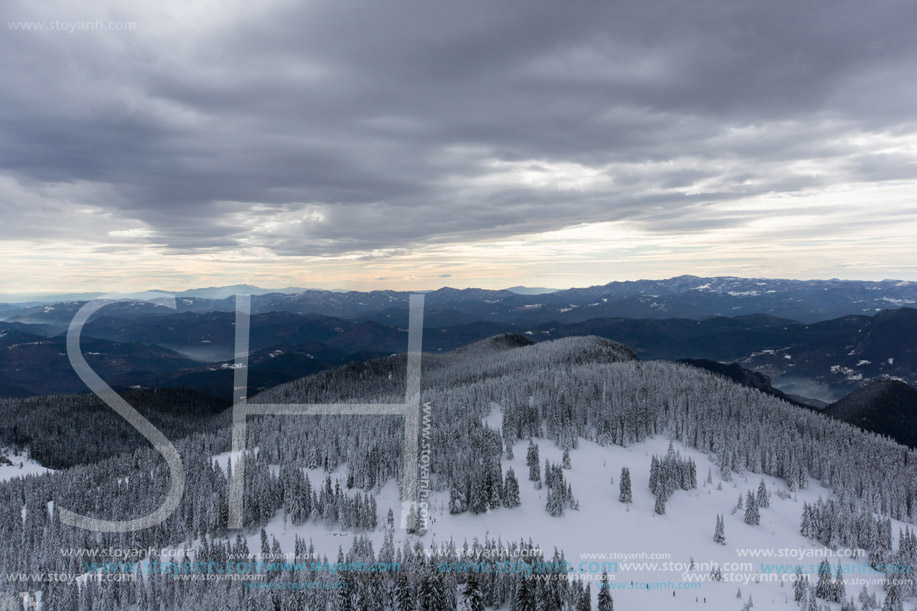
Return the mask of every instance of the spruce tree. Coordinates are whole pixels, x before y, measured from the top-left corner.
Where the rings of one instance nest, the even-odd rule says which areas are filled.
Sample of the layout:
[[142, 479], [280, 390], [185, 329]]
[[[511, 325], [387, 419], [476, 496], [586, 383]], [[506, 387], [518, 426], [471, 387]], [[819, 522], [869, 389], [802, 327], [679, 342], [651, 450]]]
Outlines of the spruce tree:
[[412, 589], [407, 577], [403, 572], [400, 572], [395, 580], [394, 591], [394, 598], [397, 611], [414, 611], [415, 607], [413, 597]]
[[463, 600], [466, 611], [484, 611], [485, 607], [481, 585], [475, 572], [470, 572], [467, 578], [462, 592], [463, 596]]
[[469, 508], [473, 513], [478, 514], [487, 511], [490, 497], [486, 484], [482, 477], [476, 477], [472, 480], [469, 504]]
[[755, 496], [749, 490], [747, 494], [746, 505], [744, 520], [745, 523], [751, 525], [758, 525], [760, 522], [760, 514]]
[[545, 510], [553, 517], [561, 517], [564, 513], [563, 499], [556, 486], [552, 486], [548, 488], [546, 498], [546, 503]]
[[592, 611], [591, 598], [591, 586], [587, 583], [585, 588], [580, 599], [579, 603], [577, 607], [577, 611]]
[[847, 597], [845, 583], [843, 575], [841, 562], [839, 560], [838, 563], [834, 585], [832, 595], [833, 593], [832, 601], [839, 603], [844, 603]]
[[541, 482], [539, 448], [531, 439], [527, 450], [526, 463], [529, 468], [529, 479], [534, 482]]
[[759, 485], [757, 492], [756, 500], [759, 508], [765, 508], [769, 507], [769, 498], [770, 496], [765, 483], [763, 479], [762, 479]]
[[794, 585], [794, 599], [797, 603], [803, 600], [807, 589], [807, 579], [803, 574], [800, 567], [797, 566], [795, 574]]
[[517, 584], [513, 609], [516, 611], [536, 611], [536, 603], [534, 593], [534, 583], [529, 583], [529, 579], [524, 575], [520, 574], [517, 578]]
[[814, 589], [810, 588], [807, 591], [807, 601], [806, 611], [819, 611], [818, 606], [817, 597]]
[[619, 501], [623, 503], [632, 503], [632, 491], [630, 473], [629, 469], [627, 467], [623, 467], [621, 473], [619, 485]]
[[519, 496], [519, 486], [516, 477], [512, 468], [509, 468], [506, 474], [503, 491], [503, 505], [508, 508], [518, 507], [521, 503]]
[[725, 545], [726, 541], [725, 536], [724, 519], [721, 514], [716, 516], [716, 521], [715, 530], [713, 538], [714, 542], [721, 545]]
[[351, 611], [354, 609], [353, 600], [355, 589], [354, 587], [356, 582], [351, 572], [345, 572], [341, 579], [340, 586], [337, 590], [336, 605], [335, 607], [336, 611]]
[[826, 559], [823, 559], [818, 567], [818, 579], [815, 588], [815, 597], [826, 600], [830, 600], [833, 587], [831, 576], [831, 569], [830, 565]]
[[902, 611], [903, 605], [900, 586], [896, 581], [900, 578], [893, 574], [887, 574], [885, 583], [886, 595], [881, 608], [884, 611]]
[[450, 487], [449, 511], [452, 515], [463, 513], [467, 508], [465, 499], [465, 495], [460, 488], [460, 483], [454, 479]]
[[597, 611], [614, 611], [613, 599], [610, 592], [607, 572], [603, 572], [602, 579], [599, 587], [598, 598]]

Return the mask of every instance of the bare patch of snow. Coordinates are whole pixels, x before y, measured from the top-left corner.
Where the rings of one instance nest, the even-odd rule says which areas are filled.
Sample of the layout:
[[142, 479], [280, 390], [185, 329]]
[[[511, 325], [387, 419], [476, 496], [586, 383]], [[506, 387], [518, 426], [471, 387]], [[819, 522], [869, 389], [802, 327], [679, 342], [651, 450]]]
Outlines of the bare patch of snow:
[[[23, 477], [31, 475], [39, 475], [53, 471], [43, 466], [26, 455], [13, 450], [0, 448], [0, 454], [6, 461], [0, 461], [0, 482], [7, 481], [19, 477]], [[4, 464], [7, 460], [11, 465]]]

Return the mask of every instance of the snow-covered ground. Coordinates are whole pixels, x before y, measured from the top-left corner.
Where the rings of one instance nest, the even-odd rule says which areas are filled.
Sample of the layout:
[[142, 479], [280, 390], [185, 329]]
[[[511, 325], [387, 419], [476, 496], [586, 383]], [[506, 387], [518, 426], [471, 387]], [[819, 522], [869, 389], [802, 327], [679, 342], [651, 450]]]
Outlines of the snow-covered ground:
[[[796, 609], [791, 581], [782, 584], [761, 578], [762, 564], [817, 565], [826, 549], [798, 534], [803, 504], [832, 494], [812, 479], [809, 488], [781, 498], [776, 492], [788, 490], [781, 480], [763, 476], [771, 495], [771, 507], [762, 509], [760, 526], [745, 525], [743, 511], [733, 512], [740, 494], [756, 490], [763, 477], [757, 474], [734, 474], [730, 481], [723, 481], [707, 456], [676, 444], [677, 451], [696, 462], [698, 489], [677, 492], [668, 500], [665, 515], [656, 515], [648, 481], [651, 456], [665, 454], [670, 440], [659, 437], [629, 447], [603, 446], [580, 440], [579, 447], [571, 452], [572, 469], [564, 472], [580, 508], [556, 519], [545, 511], [546, 489], [537, 490], [527, 477], [526, 441], [515, 444], [513, 461], [503, 460], [503, 471], [512, 466], [519, 481], [522, 506], [512, 509], [501, 508], [485, 514], [448, 514], [448, 491], [432, 493], [429, 529], [422, 539], [426, 545], [454, 540], [459, 547], [466, 540], [500, 537], [504, 543], [532, 540], [549, 560], [555, 547], [560, 549], [582, 579], [591, 581], [594, 599], [603, 564], [617, 561], [617, 571], [610, 571], [616, 608], [624, 611], [702, 609], [739, 610], [751, 595], [755, 610]], [[384, 539], [384, 526], [371, 533], [312, 523], [295, 527], [278, 515], [266, 527], [267, 533], [280, 541], [285, 552], [292, 552], [295, 534], [313, 541], [316, 551], [334, 560], [340, 547], [347, 551], [355, 535], [369, 534], [377, 551]], [[395, 483], [390, 480], [377, 494], [380, 526], [391, 508], [398, 522], [401, 505]], [[851, 572], [846, 595], [856, 597], [862, 586], [853, 579], [879, 579], [859, 558], [839, 558]], [[629, 467], [633, 484], [633, 503], [629, 506], [618, 502], [618, 479], [623, 466]], [[549, 441], [540, 440], [540, 461], [561, 462], [562, 452]], [[715, 544], [712, 538], [717, 513], [725, 516], [726, 546]], [[709, 563], [721, 565], [724, 582], [709, 582]], [[256, 531], [248, 535], [249, 550], [260, 550], [260, 537]], [[777, 550], [772, 555], [742, 556], [738, 550]], [[315, 487], [328, 475], [315, 469], [307, 472]], [[490, 426], [500, 425], [498, 405], [484, 421]], [[404, 530], [395, 529], [396, 547], [400, 547], [407, 535]], [[682, 589], [681, 583], [702, 581], [696, 589]], [[343, 479], [346, 471], [343, 466], [330, 475]], [[225, 470], [228, 453], [215, 458]], [[828, 556], [835, 571], [839, 557]], [[873, 584], [869, 590], [880, 593], [881, 587]], [[893, 523], [896, 536], [900, 523]], [[687, 569], [693, 560], [696, 570]], [[712, 483], [705, 482], [712, 472]]]
[[[22, 454], [10, 449], [0, 448], [0, 478], [0, 482], [6, 481], [14, 478], [29, 475], [36, 475], [51, 471], [35, 461]], [[7, 464], [8, 461], [13, 464]]]

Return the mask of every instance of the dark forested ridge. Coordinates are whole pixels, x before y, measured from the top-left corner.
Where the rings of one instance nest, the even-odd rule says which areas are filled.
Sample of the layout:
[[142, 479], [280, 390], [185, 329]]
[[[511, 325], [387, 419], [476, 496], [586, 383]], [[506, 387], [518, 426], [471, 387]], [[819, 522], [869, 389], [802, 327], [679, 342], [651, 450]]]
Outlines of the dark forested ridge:
[[917, 390], [900, 381], [895, 380], [875, 381], [827, 407], [824, 412], [833, 417], [860, 427], [866, 430], [891, 437], [900, 443], [912, 447], [917, 447]]
[[[58, 469], [93, 463], [121, 454], [128, 454], [148, 444], [140, 434], [93, 394], [34, 397], [22, 400], [0, 399], [0, 445], [29, 451], [32, 458], [49, 468]], [[163, 389], [127, 390], [122, 396], [167, 436], [172, 439], [185, 437], [196, 431], [212, 430], [228, 425], [230, 418], [226, 411], [230, 406], [228, 401], [216, 399], [190, 389]]]
[[722, 363], [705, 359], [678, 359], [678, 363], [695, 367], [721, 375], [742, 385], [757, 389], [766, 394], [774, 396], [801, 407], [825, 407], [822, 403], [816, 400], [790, 396], [773, 387], [769, 377], [761, 373], [747, 369], [736, 363]]
[[[3, 328], [5, 323], [0, 323], [0, 384], [20, 389], [26, 393], [43, 395], [84, 391], [86, 387], [76, 374], [67, 356], [65, 336], [48, 337], [25, 332], [20, 329]], [[81, 343], [85, 359], [96, 372], [112, 385], [146, 385], [158, 376], [199, 366], [196, 362], [173, 351], [159, 346], [136, 343], [121, 343], [85, 337]]]

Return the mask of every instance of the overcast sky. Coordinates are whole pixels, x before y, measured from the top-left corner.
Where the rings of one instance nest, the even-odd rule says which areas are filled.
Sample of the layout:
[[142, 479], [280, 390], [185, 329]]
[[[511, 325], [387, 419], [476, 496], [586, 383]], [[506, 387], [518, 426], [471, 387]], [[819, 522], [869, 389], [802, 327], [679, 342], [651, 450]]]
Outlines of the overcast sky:
[[0, 275], [0, 292], [167, 289], [246, 282], [262, 285], [368, 289], [530, 285], [561, 287], [684, 274], [917, 279], [917, 4], [912, 1], [677, 1], [401, 0], [149, 2], [17, 0], [0, 3]]

